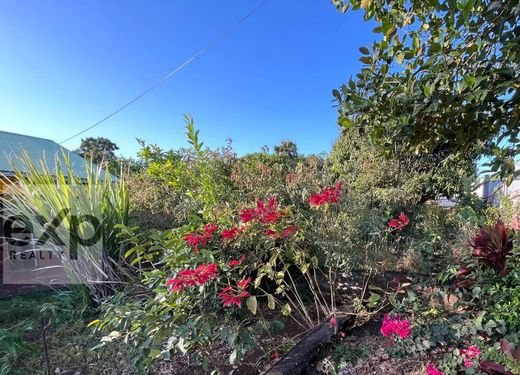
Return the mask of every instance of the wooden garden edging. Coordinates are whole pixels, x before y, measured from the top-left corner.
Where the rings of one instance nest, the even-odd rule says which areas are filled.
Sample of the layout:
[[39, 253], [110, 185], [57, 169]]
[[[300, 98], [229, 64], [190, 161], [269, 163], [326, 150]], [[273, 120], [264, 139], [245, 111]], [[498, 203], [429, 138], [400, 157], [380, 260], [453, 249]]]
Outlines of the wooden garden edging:
[[[328, 321], [313, 328], [303, 336], [303, 337], [293, 348], [268, 370], [263, 375], [302, 375], [307, 373], [309, 365], [317, 360], [322, 351], [326, 345], [331, 343], [335, 333], [335, 327], [331, 327]], [[348, 316], [338, 316], [336, 319], [338, 330], [344, 332], [352, 327], [356, 316], [350, 315]]]

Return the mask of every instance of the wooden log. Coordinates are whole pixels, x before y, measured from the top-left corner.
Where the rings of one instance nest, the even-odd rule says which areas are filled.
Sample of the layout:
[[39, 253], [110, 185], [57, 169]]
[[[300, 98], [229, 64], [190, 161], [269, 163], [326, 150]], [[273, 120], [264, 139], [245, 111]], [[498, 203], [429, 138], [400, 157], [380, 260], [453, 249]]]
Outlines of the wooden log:
[[[328, 321], [313, 328], [305, 334], [302, 338], [293, 348], [268, 370], [263, 375], [303, 375], [308, 373], [310, 365], [318, 360], [323, 351], [326, 346], [331, 343], [336, 331], [336, 327], [331, 327]], [[338, 316], [336, 319], [338, 330], [344, 332], [352, 327], [356, 316], [350, 315], [348, 316]]]

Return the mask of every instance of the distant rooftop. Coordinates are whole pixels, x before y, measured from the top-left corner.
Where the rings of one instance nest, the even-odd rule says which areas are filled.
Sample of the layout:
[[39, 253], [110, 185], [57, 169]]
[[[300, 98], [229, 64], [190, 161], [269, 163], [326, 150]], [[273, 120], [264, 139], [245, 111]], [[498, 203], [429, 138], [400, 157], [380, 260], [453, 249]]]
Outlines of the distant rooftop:
[[85, 165], [86, 161], [80, 156], [75, 153], [68, 150], [52, 140], [25, 135], [2, 131], [0, 131], [0, 173], [7, 175], [13, 175], [12, 162], [23, 171], [23, 167], [15, 160], [22, 157], [24, 150], [38, 167], [43, 160], [51, 171], [57, 171], [56, 159], [57, 157], [62, 166], [66, 166], [63, 155], [68, 155], [75, 175], [80, 178], [86, 178]]

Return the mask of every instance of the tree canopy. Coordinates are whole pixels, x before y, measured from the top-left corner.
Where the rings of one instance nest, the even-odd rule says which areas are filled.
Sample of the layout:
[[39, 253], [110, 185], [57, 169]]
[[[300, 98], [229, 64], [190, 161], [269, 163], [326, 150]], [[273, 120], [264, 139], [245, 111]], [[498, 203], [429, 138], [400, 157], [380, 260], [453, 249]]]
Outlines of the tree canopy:
[[119, 148], [115, 143], [108, 139], [103, 137], [89, 137], [81, 140], [80, 147], [76, 151], [79, 155], [97, 164], [110, 163], [116, 159], [115, 151], [119, 150]]
[[481, 156], [489, 156], [491, 171], [499, 172], [499, 176], [511, 178], [519, 173], [515, 168], [514, 157], [520, 150], [519, 130], [520, 100], [520, 6], [518, 0], [493, 1], [487, 0], [401, 0], [331, 0], [338, 10], [345, 12], [350, 8], [364, 11], [365, 20], [376, 23], [374, 32], [381, 36], [370, 47], [360, 47], [362, 68], [358, 75], [332, 93], [339, 104], [339, 124], [346, 128], [361, 127], [371, 142], [384, 152], [391, 153], [397, 143], [411, 153], [458, 155], [475, 159]]

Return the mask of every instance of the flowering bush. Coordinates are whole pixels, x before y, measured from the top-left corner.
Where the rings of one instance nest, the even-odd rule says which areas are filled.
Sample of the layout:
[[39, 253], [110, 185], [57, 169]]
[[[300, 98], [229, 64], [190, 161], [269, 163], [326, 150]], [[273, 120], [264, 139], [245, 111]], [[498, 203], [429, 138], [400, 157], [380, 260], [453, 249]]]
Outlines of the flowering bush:
[[[323, 321], [335, 322], [336, 309], [333, 284], [335, 271], [328, 265], [324, 272], [314, 252], [318, 248], [307, 248], [304, 239], [307, 233], [311, 236], [314, 222], [324, 221], [323, 216], [332, 217], [340, 211], [331, 211], [329, 206], [339, 204], [342, 200], [341, 183], [331, 187], [326, 187], [318, 195], [325, 196], [326, 204], [319, 204], [311, 215], [294, 212], [291, 206], [282, 206], [274, 196], [258, 200], [255, 205], [243, 207], [234, 217], [223, 217], [220, 222], [202, 223], [162, 233], [152, 232], [149, 239], [135, 233], [139, 228], [121, 228], [127, 239], [127, 256], [132, 264], [139, 265], [138, 272], [147, 297], [136, 300], [118, 295], [103, 304], [103, 319], [94, 324], [101, 330], [121, 331], [121, 336], [140, 350], [137, 356], [145, 366], [157, 358], [170, 358], [175, 351], [195, 353], [202, 359], [207, 346], [222, 335], [222, 323], [216, 317], [226, 315], [225, 323], [235, 327], [240, 334], [228, 343], [231, 349], [230, 362], [240, 358], [255, 344], [248, 329], [232, 317], [245, 316], [244, 305], [254, 317], [261, 308], [281, 311], [282, 315], [293, 317], [296, 323], [307, 329]], [[325, 298], [318, 280], [329, 282], [329, 294]], [[312, 295], [311, 303], [306, 303], [303, 293]], [[399, 334], [403, 335], [407, 327], [402, 327]], [[140, 323], [129, 324], [129, 319]]]

